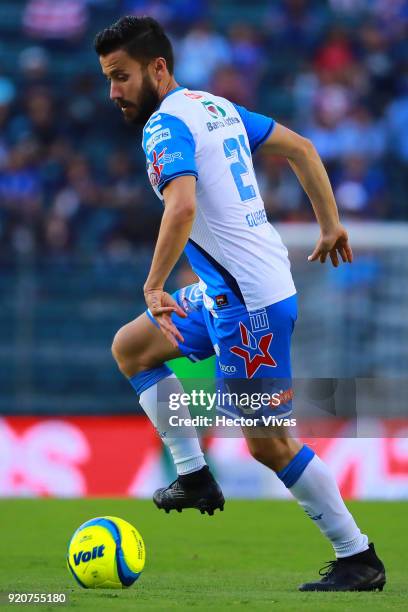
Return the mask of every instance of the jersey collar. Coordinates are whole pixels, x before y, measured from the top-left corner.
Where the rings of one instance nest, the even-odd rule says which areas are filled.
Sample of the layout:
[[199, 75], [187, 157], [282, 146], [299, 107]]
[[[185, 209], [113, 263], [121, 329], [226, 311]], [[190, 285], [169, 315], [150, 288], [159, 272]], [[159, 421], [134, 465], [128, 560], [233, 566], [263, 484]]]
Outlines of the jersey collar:
[[[152, 115], [158, 111], [159, 111], [161, 105], [164, 100], [171, 95], [181, 90], [186, 90], [187, 88], [182, 86], [178, 86], [166, 94], [162, 100], [160, 102], [157, 107], [152, 114]], [[150, 122], [150, 117], [149, 119], [145, 125]]]
[[162, 102], [168, 97], [173, 94], [181, 90], [187, 89], [186, 88], [182, 86], [178, 86], [166, 94], [162, 100]]

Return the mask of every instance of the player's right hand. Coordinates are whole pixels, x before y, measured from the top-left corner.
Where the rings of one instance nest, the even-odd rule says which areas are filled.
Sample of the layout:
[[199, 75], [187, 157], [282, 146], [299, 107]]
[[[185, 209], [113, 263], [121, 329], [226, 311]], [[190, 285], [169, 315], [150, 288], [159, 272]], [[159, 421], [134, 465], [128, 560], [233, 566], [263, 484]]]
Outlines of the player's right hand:
[[170, 294], [160, 289], [145, 289], [144, 294], [147, 306], [159, 325], [160, 329], [165, 336], [175, 348], [178, 348], [178, 342], [184, 342], [184, 338], [171, 319], [171, 315], [174, 311], [179, 316], [183, 318], [187, 318], [187, 313], [183, 310]]
[[312, 254], [308, 256], [308, 261], [313, 261], [320, 260], [321, 263], [325, 263], [328, 254], [334, 267], [338, 267], [339, 263], [339, 255], [344, 263], [352, 263], [353, 259], [353, 253], [349, 241], [346, 229], [339, 223], [336, 227], [329, 232], [322, 232], [315, 248]]

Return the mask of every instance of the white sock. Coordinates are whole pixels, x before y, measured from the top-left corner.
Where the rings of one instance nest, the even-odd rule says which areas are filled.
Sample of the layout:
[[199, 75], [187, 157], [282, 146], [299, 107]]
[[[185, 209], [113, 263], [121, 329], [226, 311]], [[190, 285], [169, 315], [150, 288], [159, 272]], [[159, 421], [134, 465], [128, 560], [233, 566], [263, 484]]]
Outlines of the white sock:
[[334, 477], [321, 459], [316, 454], [308, 464], [299, 478], [289, 490], [308, 515], [320, 529], [323, 534], [331, 541], [337, 558], [346, 557], [353, 555], [368, 549], [368, 539], [366, 535], [362, 534], [350, 512], [345, 505]]
[[[166, 431], [161, 431], [162, 427], [160, 426], [159, 419], [161, 408], [158, 404], [157, 395], [157, 383], [140, 393], [139, 401], [143, 409], [158, 432], [163, 442], [169, 449], [172, 455], [177, 471], [178, 475], [191, 473], [200, 469], [206, 464], [200, 445], [195, 427], [191, 426], [184, 426], [177, 429], [169, 426], [166, 417]], [[183, 393], [184, 391], [180, 382], [173, 373], [172, 375], [164, 379], [166, 382], [166, 393]], [[187, 406], [180, 406], [176, 413], [179, 418], [190, 418], [190, 413]], [[168, 415], [168, 406], [162, 406], [163, 412]]]

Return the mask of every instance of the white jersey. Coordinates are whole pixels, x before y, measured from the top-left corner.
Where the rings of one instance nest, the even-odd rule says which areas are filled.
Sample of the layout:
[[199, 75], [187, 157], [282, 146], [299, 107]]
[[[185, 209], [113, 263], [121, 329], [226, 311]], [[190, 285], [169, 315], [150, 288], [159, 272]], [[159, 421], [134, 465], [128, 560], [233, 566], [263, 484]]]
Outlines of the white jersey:
[[223, 98], [205, 92], [193, 91], [180, 87], [168, 94], [146, 124], [143, 134], [143, 146], [147, 159], [149, 179], [160, 199], [166, 183], [179, 176], [192, 174], [197, 180], [196, 194], [197, 204], [196, 216], [185, 252], [193, 269], [199, 277], [205, 294], [204, 303], [212, 311], [219, 311], [237, 303], [244, 304], [248, 311], [260, 309], [291, 296], [296, 292], [291, 273], [287, 250], [278, 233], [267, 220], [263, 201], [259, 191], [253, 167], [252, 154], [268, 137], [275, 125], [273, 119], [248, 111]]

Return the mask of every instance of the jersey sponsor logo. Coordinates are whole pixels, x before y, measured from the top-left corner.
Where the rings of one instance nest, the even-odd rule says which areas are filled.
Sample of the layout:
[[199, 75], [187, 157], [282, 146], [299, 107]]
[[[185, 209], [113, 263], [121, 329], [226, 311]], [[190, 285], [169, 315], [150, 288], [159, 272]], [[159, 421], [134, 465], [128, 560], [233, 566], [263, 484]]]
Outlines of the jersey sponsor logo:
[[240, 119], [237, 117], [232, 116], [230, 117], [226, 117], [225, 120], [225, 125], [228, 126], [235, 124], [240, 123]]
[[227, 306], [229, 302], [228, 301], [228, 297], [224, 294], [220, 294], [222, 295], [217, 295], [215, 298], [216, 305], [219, 307]]
[[184, 92], [184, 94], [185, 96], [194, 100], [202, 99], [203, 97], [203, 95], [202, 94], [198, 94], [193, 92]]
[[219, 365], [220, 369], [223, 373], [230, 374], [236, 373], [237, 369], [236, 366], [232, 365], [224, 364], [219, 361]]
[[203, 101], [201, 103], [207, 112], [213, 119], [217, 119], [226, 117], [226, 111], [220, 106], [211, 101]]
[[153, 159], [150, 163], [148, 172], [150, 181], [153, 186], [157, 186], [160, 181], [164, 165], [171, 163], [175, 161], [175, 159], [183, 159], [182, 152], [177, 152], [169, 154], [166, 154], [167, 146], [158, 154], [154, 149], [153, 154]]
[[157, 144], [165, 140], [171, 139], [171, 132], [169, 128], [165, 128], [160, 131], [155, 133], [147, 140], [145, 145], [146, 153], [149, 154], [154, 148]]
[[207, 122], [207, 128], [209, 132], [210, 132], [217, 129], [221, 127], [225, 127], [225, 126], [224, 122], [220, 121], [214, 121], [212, 122]]
[[252, 350], [256, 350], [260, 351], [251, 358], [251, 353], [250, 351], [239, 346], [234, 346], [230, 348], [230, 352], [240, 357], [244, 360], [246, 373], [247, 378], [251, 379], [260, 367], [263, 365], [270, 367], [276, 367], [277, 363], [269, 352], [269, 348], [273, 337], [273, 333], [264, 334], [258, 341], [255, 337], [240, 320], [240, 331], [242, 344]]
[[210, 122], [207, 122], [207, 128], [209, 132], [210, 132], [217, 129], [235, 124], [240, 123], [240, 119], [237, 117], [230, 116], [232, 117], [227, 117], [223, 120], [214, 121]]

